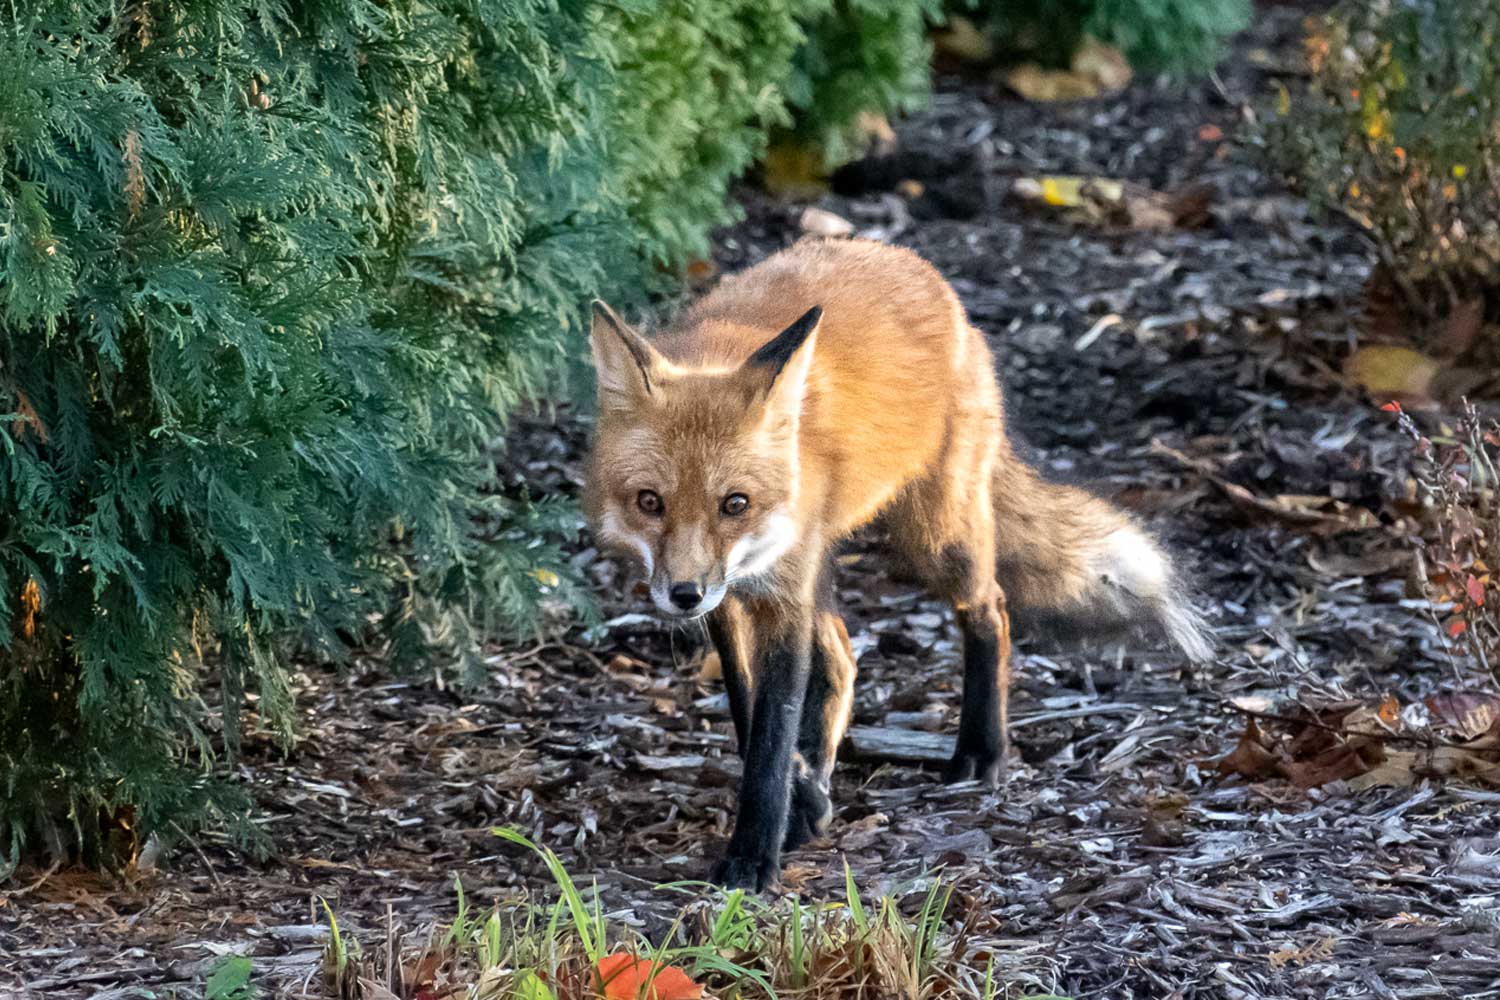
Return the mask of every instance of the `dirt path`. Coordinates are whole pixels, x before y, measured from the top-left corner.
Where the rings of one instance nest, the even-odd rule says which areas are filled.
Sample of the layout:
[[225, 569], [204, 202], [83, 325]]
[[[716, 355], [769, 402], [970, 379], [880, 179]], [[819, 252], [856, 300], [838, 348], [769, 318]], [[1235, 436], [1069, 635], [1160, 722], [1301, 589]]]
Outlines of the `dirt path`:
[[[846, 858], [864, 887], [891, 889], [943, 866], [985, 947], [1016, 986], [1090, 997], [1500, 997], [1500, 795], [1456, 788], [1312, 792], [1219, 779], [1209, 763], [1232, 747], [1243, 724], [1230, 698], [1421, 696], [1451, 678], [1451, 668], [1432, 630], [1403, 599], [1404, 549], [1381, 525], [1402, 492], [1408, 450], [1385, 416], [1340, 387], [1327, 366], [1346, 342], [1369, 258], [1354, 232], [1320, 224], [1214, 136], [1237, 128], [1240, 102], [1263, 89], [1262, 67], [1293, 50], [1294, 13], [1266, 15], [1218, 80], [1177, 91], [1138, 83], [1123, 100], [1042, 109], [968, 85], [945, 85], [930, 111], [901, 129], [902, 148], [935, 153], [907, 173], [926, 188], [914, 205], [873, 185], [821, 204], [926, 254], [952, 279], [1000, 357], [1013, 420], [1050, 472], [1091, 481], [1147, 516], [1189, 560], [1224, 656], [1204, 670], [1149, 650], [1052, 652], [1022, 646], [1013, 712], [1022, 764], [1000, 795], [944, 787], [920, 766], [854, 759], [839, 768], [832, 838], [788, 858], [787, 884], [810, 896], [838, 892]], [[240, 771], [256, 790], [280, 853], [259, 865], [209, 843], [128, 885], [61, 873], [0, 905], [0, 994], [122, 997], [191, 980], [217, 951], [248, 948], [282, 995], [299, 995], [314, 958], [312, 898], [325, 895], [348, 926], [376, 933], [390, 913], [408, 928], [452, 915], [455, 875], [476, 904], [547, 884], [540, 866], [487, 834], [492, 824], [514, 824], [557, 849], [577, 875], [594, 878], [616, 918], [658, 932], [680, 899], [653, 886], [702, 876], [730, 829], [737, 772], [719, 685], [698, 679], [698, 635], [670, 634], [621, 597], [617, 569], [580, 552], [614, 624], [590, 645], [575, 631], [532, 649], [495, 650], [496, 689], [460, 696], [372, 669], [350, 678], [308, 673], [299, 691], [310, 736], [289, 759], [252, 740]], [[856, 725], [953, 731], [958, 707], [955, 638], [943, 609], [888, 572], [874, 538], [850, 544], [839, 583], [860, 659]], [[1006, 194], [1016, 176], [1093, 173], [1169, 190], [1204, 182], [1213, 193], [1207, 226], [1156, 233], [1102, 228], [1028, 211]], [[547, 489], [574, 490], [583, 429], [576, 423], [522, 428], [510, 459], [516, 474]], [[797, 209], [746, 193], [748, 220], [718, 240], [720, 267], [737, 268], [795, 239]]]

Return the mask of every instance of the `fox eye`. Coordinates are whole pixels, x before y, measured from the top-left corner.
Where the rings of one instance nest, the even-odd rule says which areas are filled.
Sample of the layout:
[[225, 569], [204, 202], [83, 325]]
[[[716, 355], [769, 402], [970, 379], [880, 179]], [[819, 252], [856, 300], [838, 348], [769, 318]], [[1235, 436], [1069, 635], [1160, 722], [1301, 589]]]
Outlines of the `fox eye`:
[[727, 496], [721, 504], [721, 509], [724, 514], [730, 516], [737, 516], [742, 514], [749, 508], [749, 500], [747, 496], [741, 493], [734, 493]]
[[661, 514], [663, 506], [661, 498], [656, 492], [649, 490], [641, 490], [638, 494], [636, 500], [638, 508], [646, 514], [654, 516]]

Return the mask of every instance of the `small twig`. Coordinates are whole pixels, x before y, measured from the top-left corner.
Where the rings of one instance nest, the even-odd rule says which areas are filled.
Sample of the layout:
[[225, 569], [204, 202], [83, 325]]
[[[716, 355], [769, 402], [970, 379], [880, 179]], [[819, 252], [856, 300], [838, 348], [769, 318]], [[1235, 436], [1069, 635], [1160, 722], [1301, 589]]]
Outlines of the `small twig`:
[[53, 875], [58, 871], [61, 865], [61, 861], [54, 861], [34, 882], [20, 889], [1, 894], [4, 898], [13, 899], [22, 897], [38, 889]]
[[216, 889], [223, 890], [224, 886], [222, 881], [207, 856], [197, 841], [178, 825], [173, 823], [173, 827], [191, 846], [210, 875]]

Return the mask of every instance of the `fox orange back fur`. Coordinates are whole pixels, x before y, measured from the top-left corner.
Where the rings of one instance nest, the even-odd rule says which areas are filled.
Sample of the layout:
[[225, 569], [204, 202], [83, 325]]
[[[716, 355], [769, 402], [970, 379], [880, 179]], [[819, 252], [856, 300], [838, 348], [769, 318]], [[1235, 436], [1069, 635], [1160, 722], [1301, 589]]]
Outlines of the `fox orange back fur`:
[[649, 578], [653, 602], [669, 618], [706, 617], [722, 663], [745, 768], [736, 829], [715, 878], [728, 884], [763, 887], [778, 877], [780, 851], [822, 831], [831, 817], [829, 778], [850, 710], [855, 666], [844, 625], [834, 605], [829, 554], [834, 543], [880, 518], [894, 547], [937, 595], [952, 604], [964, 639], [965, 681], [957, 748], [946, 777], [995, 783], [1004, 764], [1011, 613], [1080, 635], [1156, 628], [1194, 659], [1208, 658], [1209, 647], [1162, 548], [1127, 514], [1080, 489], [1048, 483], [1016, 456], [1005, 433], [1001, 390], [985, 338], [970, 325], [955, 292], [934, 268], [910, 251], [867, 241], [804, 241], [724, 281], [649, 342], [597, 303], [592, 348], [599, 381], [599, 415], [584, 499], [599, 544], [637, 559]]

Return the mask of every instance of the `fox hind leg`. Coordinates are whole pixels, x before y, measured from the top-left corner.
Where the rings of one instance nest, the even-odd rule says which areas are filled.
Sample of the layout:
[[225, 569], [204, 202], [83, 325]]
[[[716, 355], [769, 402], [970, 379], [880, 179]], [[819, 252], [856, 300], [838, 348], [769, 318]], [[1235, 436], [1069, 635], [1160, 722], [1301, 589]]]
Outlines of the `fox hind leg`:
[[1008, 705], [1010, 678], [1010, 631], [1003, 593], [997, 585], [992, 594], [976, 603], [961, 602], [954, 605], [963, 640], [964, 673], [963, 694], [957, 747], [953, 758], [944, 773], [944, 780], [951, 783], [976, 778], [993, 789], [1003, 777], [1009, 752]]
[[934, 471], [908, 488], [889, 512], [887, 523], [893, 544], [935, 595], [953, 606], [963, 641], [964, 680], [957, 748], [944, 776], [948, 782], [978, 779], [993, 788], [1000, 782], [1009, 748], [1008, 723], [1011, 641], [1005, 596], [995, 577], [996, 545], [991, 483], [1001, 427], [995, 387], [977, 384], [971, 405], [957, 414], [945, 452]]

